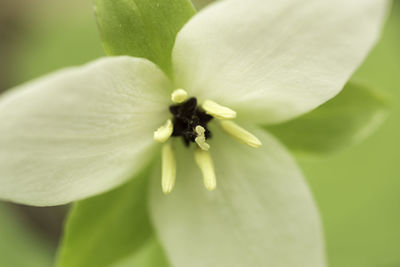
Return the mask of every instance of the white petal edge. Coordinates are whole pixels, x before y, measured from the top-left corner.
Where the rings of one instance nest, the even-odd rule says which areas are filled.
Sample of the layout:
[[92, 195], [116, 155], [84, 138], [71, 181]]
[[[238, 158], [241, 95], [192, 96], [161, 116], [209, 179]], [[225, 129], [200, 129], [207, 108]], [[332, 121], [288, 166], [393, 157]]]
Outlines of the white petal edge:
[[65, 69], [9, 91], [0, 98], [0, 199], [26, 204], [41, 206], [62, 204], [88, 197], [108, 190], [128, 180], [149, 161], [153, 154], [153, 131], [167, 119], [170, 92], [172, 88], [167, 77], [152, 63], [143, 59], [127, 57], [114, 57], [101, 59], [81, 67]]
[[173, 267], [217, 267], [224, 266], [247, 267], [263, 267], [267, 266], [280, 267], [296, 266], [319, 267], [325, 266], [324, 244], [319, 216], [310, 192], [299, 170], [291, 156], [273, 137], [263, 131], [249, 128], [261, 139], [263, 146], [258, 150], [239, 143], [214, 129], [210, 152], [214, 160], [218, 185], [215, 191], [209, 192], [204, 187], [201, 174], [193, 159], [193, 151], [184, 147], [179, 143], [175, 143], [177, 151], [177, 172], [176, 187], [170, 195], [165, 196], [161, 193], [159, 171], [155, 172], [150, 190], [150, 213], [157, 233]]
[[311, 110], [333, 97], [341, 90], [345, 83], [363, 60], [378, 38], [386, 14], [388, 2], [384, 0], [342, 0], [332, 1], [310, 0], [284, 0], [280, 1], [268, 0], [228, 0], [220, 1], [205, 8], [190, 20], [179, 33], [173, 51], [173, 63], [176, 85], [202, 100], [210, 99], [238, 111], [238, 117], [247, 119], [257, 123], [269, 124], [288, 120]]

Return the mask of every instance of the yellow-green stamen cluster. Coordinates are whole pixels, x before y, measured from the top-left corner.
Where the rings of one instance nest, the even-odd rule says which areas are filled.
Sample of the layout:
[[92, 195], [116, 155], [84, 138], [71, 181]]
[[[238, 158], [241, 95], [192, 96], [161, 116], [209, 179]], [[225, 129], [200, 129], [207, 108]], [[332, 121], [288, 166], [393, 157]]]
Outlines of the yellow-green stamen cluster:
[[[202, 172], [204, 184], [207, 189], [211, 191], [215, 189], [217, 185], [215, 171], [212, 159], [209, 152], [210, 146], [206, 141], [211, 135], [206, 125], [213, 117], [218, 119], [222, 129], [237, 140], [245, 144], [256, 148], [262, 145], [259, 139], [233, 121], [236, 117], [236, 112], [211, 100], [205, 100], [202, 104], [200, 110], [197, 106], [197, 100], [194, 98], [188, 99], [188, 93], [182, 89], [178, 89], [171, 93], [171, 100], [175, 105], [170, 107], [171, 112], [174, 116], [173, 120], [169, 119], [166, 123], [154, 132], [154, 140], [164, 144], [162, 150], [162, 189], [165, 194], [170, 193], [173, 189], [175, 183], [176, 173], [176, 162], [171, 141], [167, 142], [171, 136], [176, 137], [181, 135], [187, 146], [190, 141], [195, 143], [197, 147], [194, 154], [196, 163]], [[195, 118], [186, 124], [185, 115], [190, 118]], [[186, 112], [193, 112], [190, 114], [183, 114]]]

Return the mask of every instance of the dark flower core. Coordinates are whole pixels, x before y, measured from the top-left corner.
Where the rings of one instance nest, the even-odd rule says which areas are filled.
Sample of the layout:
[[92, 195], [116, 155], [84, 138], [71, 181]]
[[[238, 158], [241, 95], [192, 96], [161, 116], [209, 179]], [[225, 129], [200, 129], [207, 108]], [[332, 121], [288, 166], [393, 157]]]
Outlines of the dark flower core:
[[195, 127], [201, 125], [205, 130], [205, 139], [211, 138], [211, 133], [207, 127], [207, 124], [214, 118], [208, 114], [199, 107], [197, 105], [197, 99], [193, 97], [182, 103], [170, 106], [169, 109], [173, 116], [173, 130], [172, 137], [182, 137], [184, 142], [186, 146], [189, 146], [190, 142], [195, 142], [195, 138], [197, 137], [197, 133], [195, 131]]

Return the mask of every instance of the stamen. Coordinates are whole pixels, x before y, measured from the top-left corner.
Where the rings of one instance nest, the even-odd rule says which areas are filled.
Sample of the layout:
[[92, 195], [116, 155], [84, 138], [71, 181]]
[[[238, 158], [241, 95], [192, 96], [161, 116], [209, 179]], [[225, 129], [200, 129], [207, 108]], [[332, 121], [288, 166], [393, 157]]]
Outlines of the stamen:
[[196, 149], [195, 152], [195, 160], [197, 164], [201, 170], [203, 175], [204, 184], [206, 188], [210, 191], [212, 191], [216, 189], [216, 178], [213, 163], [210, 155], [209, 152], [200, 149]]
[[203, 150], [208, 151], [210, 147], [210, 146], [206, 141], [205, 133], [205, 129], [201, 126], [199, 125], [195, 127], [195, 131], [197, 134], [197, 138], [196, 136], [195, 141], [199, 147]]
[[159, 141], [157, 142], [163, 143], [172, 135], [173, 129], [173, 125], [171, 120], [169, 119], [164, 125], [160, 127], [155, 131], [153, 136], [154, 140]]
[[261, 146], [262, 144], [260, 140], [255, 136], [243, 128], [238, 125], [234, 122], [232, 121], [224, 120], [220, 122], [220, 123], [223, 129], [224, 130], [233, 137], [239, 141], [252, 147], [257, 148]]
[[232, 119], [236, 118], [236, 112], [233, 110], [227, 107], [220, 105], [219, 104], [215, 102], [210, 100], [205, 100], [202, 106], [202, 107], [206, 112], [207, 113], [219, 119]]
[[177, 89], [171, 94], [171, 98], [172, 102], [177, 103], [182, 103], [187, 99], [188, 95], [188, 94], [185, 90], [181, 89]]
[[176, 174], [176, 163], [171, 144], [169, 143], [168, 143], [163, 146], [162, 151], [162, 190], [164, 194], [169, 194], [172, 190], [174, 186], [175, 182]]

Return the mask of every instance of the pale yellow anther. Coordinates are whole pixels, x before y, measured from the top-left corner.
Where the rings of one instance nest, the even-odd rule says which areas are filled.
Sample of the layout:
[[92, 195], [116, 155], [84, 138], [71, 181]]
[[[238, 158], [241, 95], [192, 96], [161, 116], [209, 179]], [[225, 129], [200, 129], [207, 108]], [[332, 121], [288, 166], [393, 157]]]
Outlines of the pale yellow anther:
[[239, 141], [252, 147], [257, 148], [261, 146], [262, 144], [260, 140], [255, 136], [234, 122], [232, 121], [224, 120], [220, 122], [220, 123], [223, 129], [224, 130], [233, 137]]
[[172, 190], [174, 186], [175, 182], [176, 174], [176, 163], [172, 147], [170, 143], [168, 143], [163, 146], [162, 151], [162, 183], [161, 181], [162, 186], [162, 190], [164, 194], [169, 194]]
[[207, 189], [207, 190], [212, 191], [216, 189], [216, 178], [213, 163], [210, 155], [209, 152], [200, 149], [196, 149], [195, 152], [195, 160], [197, 164], [201, 170], [203, 177], [204, 184]]
[[171, 120], [167, 120], [167, 121], [164, 125], [160, 127], [154, 132], [153, 136], [154, 140], [159, 141], [157, 142], [164, 143], [170, 137], [173, 131], [173, 125]]
[[209, 150], [210, 146], [206, 141], [205, 134], [205, 129], [201, 126], [199, 125], [195, 127], [195, 131], [197, 135], [197, 138], [196, 136], [195, 141], [197, 144], [201, 149], [206, 151]]
[[171, 95], [171, 100], [175, 103], [181, 103], [185, 101], [188, 97], [188, 93], [185, 90], [181, 89], [177, 89], [173, 91]]
[[219, 119], [232, 119], [236, 118], [236, 112], [233, 110], [227, 107], [221, 105], [215, 102], [210, 100], [207, 100], [203, 102], [202, 107], [206, 112], [206, 113], [215, 117]]

